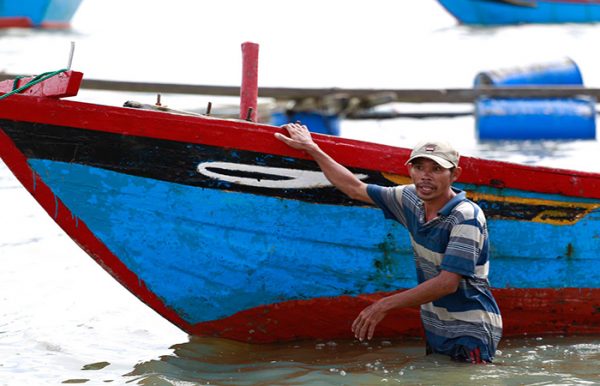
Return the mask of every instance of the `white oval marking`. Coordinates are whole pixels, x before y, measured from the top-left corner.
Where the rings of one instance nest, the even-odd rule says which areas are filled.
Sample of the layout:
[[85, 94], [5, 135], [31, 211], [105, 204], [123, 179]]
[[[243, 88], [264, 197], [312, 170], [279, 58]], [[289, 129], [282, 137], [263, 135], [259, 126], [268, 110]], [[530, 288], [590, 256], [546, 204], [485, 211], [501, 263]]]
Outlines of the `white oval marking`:
[[[281, 189], [318, 188], [332, 186], [321, 171], [314, 171], [253, 165], [224, 162], [204, 162], [197, 165], [197, 171], [201, 174], [210, 178], [241, 185], [266, 188]], [[255, 173], [259, 173], [267, 176], [261, 179], [223, 174], [210, 170], [208, 170], [214, 168], [222, 169], [235, 172], [235, 171]], [[360, 180], [367, 178], [369, 175], [361, 174], [354, 174]], [[278, 180], [268, 179], [269, 175], [276, 177], [285, 177], [288, 179], [282, 179]]]

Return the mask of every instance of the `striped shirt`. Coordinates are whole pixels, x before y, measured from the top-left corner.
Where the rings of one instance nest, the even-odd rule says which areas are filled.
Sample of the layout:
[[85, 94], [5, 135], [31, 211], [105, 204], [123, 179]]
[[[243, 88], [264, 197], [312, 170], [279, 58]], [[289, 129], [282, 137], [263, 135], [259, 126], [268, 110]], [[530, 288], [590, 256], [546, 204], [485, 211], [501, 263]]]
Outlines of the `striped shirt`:
[[487, 224], [483, 211], [473, 202], [467, 199], [465, 192], [452, 188], [457, 194], [438, 213], [438, 217], [426, 223], [424, 203], [417, 197], [415, 185], [388, 187], [368, 185], [368, 193], [372, 200], [383, 210], [385, 217], [397, 221], [406, 227], [409, 232], [416, 265], [418, 283], [435, 277], [443, 270], [459, 274], [462, 278], [456, 292], [421, 306], [421, 317], [428, 344], [433, 352], [459, 357], [466, 350], [481, 349], [481, 359], [488, 361], [492, 360], [502, 333], [502, 320], [498, 306], [491, 293], [488, 278], [489, 265]]

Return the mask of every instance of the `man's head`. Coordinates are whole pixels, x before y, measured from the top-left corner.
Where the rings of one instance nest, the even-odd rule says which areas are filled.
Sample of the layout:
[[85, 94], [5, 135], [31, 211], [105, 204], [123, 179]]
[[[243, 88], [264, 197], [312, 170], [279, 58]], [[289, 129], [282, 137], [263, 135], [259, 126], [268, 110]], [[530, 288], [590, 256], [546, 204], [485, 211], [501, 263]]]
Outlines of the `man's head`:
[[451, 189], [452, 183], [457, 180], [461, 173], [461, 169], [458, 165], [459, 161], [459, 153], [447, 143], [438, 141], [428, 141], [419, 143], [412, 151], [409, 159], [406, 164], [408, 165], [410, 176], [416, 187], [417, 195], [425, 202], [442, 204], [448, 201], [454, 194]]
[[412, 151], [409, 159], [406, 163], [411, 163], [414, 159], [422, 157], [430, 159], [434, 161], [444, 168], [449, 169], [458, 167], [459, 161], [459, 154], [449, 143], [441, 141], [424, 141], [415, 146]]

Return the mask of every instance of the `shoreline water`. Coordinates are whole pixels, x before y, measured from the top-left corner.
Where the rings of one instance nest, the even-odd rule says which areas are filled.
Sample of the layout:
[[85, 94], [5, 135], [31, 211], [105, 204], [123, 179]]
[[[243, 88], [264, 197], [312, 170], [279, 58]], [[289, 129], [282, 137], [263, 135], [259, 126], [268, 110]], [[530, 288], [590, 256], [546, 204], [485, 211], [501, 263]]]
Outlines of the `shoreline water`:
[[[504, 338], [494, 365], [478, 367], [461, 365], [439, 356], [425, 357], [422, 341], [386, 340], [378, 337], [370, 346], [353, 341], [320, 341], [270, 345], [251, 345], [219, 339], [189, 337], [152, 311], [111, 278], [57, 226], [0, 161], [0, 263], [0, 385], [113, 384], [168, 385], [207, 384], [376, 384], [380, 383], [490, 385], [552, 384], [583, 385], [600, 383], [600, 336]], [[175, 0], [167, 6], [159, 0], [85, 0], [75, 18], [73, 31], [9, 30], [0, 32], [1, 71], [35, 73], [65, 67], [70, 40], [78, 42], [73, 67], [91, 78], [182, 83], [239, 85], [241, 64], [239, 45], [247, 39], [261, 44], [259, 86], [409, 88], [470, 87], [477, 72], [569, 55], [580, 65], [587, 87], [600, 86], [599, 58], [593, 48], [600, 37], [600, 25], [528, 26], [482, 29], [459, 26], [432, 1], [412, 2], [356, 1], [308, 2], [290, 16], [288, 4], [272, 1], [258, 4], [228, 0], [207, 4]], [[342, 121], [342, 135], [346, 137], [408, 148], [424, 137], [451, 140], [464, 155], [528, 164], [600, 173], [599, 141], [480, 142], [476, 137], [473, 117], [450, 119], [398, 119], [386, 121]], [[118, 105], [130, 98], [153, 104], [155, 95], [83, 91], [75, 100]], [[166, 95], [165, 100], [173, 109], [205, 106], [209, 98]], [[255, 17], [264, 7], [271, 12]]]

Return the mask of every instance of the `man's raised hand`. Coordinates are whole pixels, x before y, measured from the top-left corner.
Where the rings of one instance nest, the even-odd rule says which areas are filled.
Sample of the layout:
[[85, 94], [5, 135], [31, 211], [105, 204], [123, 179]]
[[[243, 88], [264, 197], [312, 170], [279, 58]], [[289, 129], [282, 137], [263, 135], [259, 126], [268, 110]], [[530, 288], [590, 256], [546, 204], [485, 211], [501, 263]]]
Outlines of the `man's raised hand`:
[[306, 126], [298, 123], [290, 123], [282, 126], [282, 128], [286, 129], [290, 137], [284, 135], [280, 133], [275, 133], [275, 137], [285, 143], [292, 148], [300, 150], [309, 151], [317, 148], [317, 146], [312, 139], [310, 132]]

